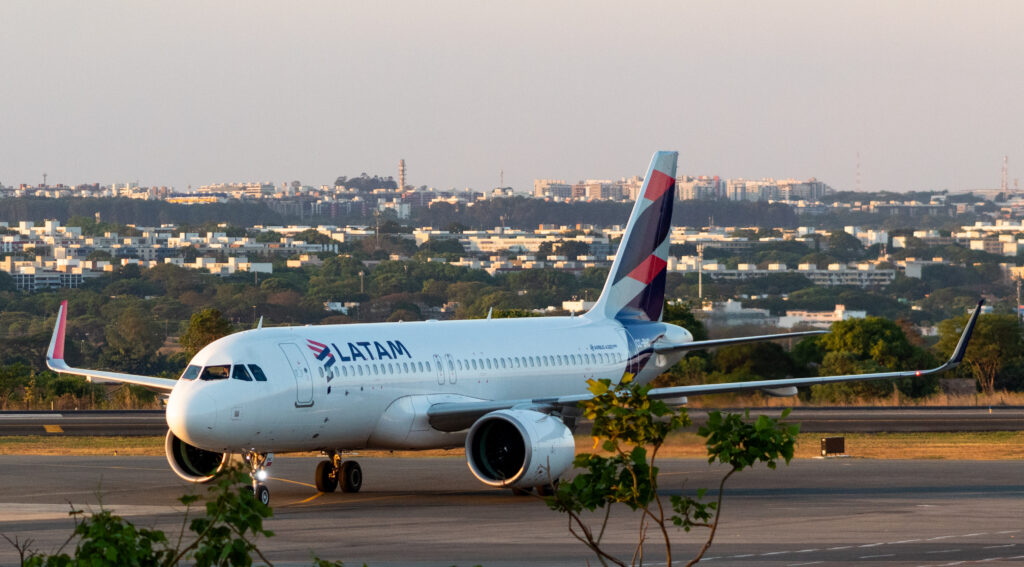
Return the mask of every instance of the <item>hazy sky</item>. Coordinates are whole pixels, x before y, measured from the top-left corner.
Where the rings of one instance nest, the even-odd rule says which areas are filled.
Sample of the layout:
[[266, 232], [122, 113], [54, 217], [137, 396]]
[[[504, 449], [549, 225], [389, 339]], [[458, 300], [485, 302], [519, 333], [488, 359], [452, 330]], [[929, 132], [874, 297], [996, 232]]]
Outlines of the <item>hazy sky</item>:
[[863, 190], [998, 188], [1003, 156], [1008, 154], [1010, 179], [1024, 178], [1024, 2], [820, 2], [552, 2], [447, 2], [195, 2], [2, 0], [0, 16], [0, 184], [38, 183], [46, 171], [50, 183], [123, 182], [173, 186], [180, 191], [206, 183], [256, 180], [317, 185], [363, 172], [396, 176], [398, 159], [406, 158], [411, 185], [487, 189], [497, 186], [503, 168], [506, 184], [527, 191], [535, 178], [613, 178], [642, 174], [655, 149], [679, 149], [679, 173], [733, 177], [818, 178], [839, 189], [855, 189], [858, 151]]

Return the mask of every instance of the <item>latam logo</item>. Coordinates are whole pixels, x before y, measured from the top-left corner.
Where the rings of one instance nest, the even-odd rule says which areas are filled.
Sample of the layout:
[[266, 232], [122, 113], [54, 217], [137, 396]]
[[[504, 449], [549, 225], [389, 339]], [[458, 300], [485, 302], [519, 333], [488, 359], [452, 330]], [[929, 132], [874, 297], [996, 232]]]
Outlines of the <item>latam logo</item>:
[[307, 345], [315, 354], [318, 361], [324, 362], [324, 368], [327, 369], [331, 368], [336, 362], [335, 357], [328, 346], [325, 344], [314, 341], [310, 339], [307, 339]]
[[316, 359], [324, 363], [324, 368], [330, 368], [339, 358], [341, 362], [364, 361], [397, 360], [403, 357], [411, 359], [412, 355], [402, 342], [397, 340], [377, 341], [360, 341], [343, 343], [342, 347], [335, 343], [328, 345], [307, 338], [307, 346], [315, 353]]

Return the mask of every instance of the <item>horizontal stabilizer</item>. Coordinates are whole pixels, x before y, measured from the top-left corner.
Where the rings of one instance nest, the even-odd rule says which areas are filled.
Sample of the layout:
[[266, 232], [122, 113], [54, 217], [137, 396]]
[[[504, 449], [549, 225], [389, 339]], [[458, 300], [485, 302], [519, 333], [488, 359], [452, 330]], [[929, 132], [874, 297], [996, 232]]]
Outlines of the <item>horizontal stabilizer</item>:
[[741, 344], [752, 342], [758, 342], [826, 334], [828, 331], [818, 330], [805, 331], [767, 335], [740, 337], [687, 342], [683, 343], [668, 343], [660, 340], [653, 343], [652, 348], [657, 354], [669, 354], [681, 352]]

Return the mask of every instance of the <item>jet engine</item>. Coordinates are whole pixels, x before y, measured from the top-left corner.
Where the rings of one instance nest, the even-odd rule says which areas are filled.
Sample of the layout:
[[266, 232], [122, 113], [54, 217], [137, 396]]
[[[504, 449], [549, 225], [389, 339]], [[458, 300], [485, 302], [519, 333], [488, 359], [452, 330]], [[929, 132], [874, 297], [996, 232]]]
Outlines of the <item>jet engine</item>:
[[221, 453], [202, 449], [189, 444], [176, 437], [172, 431], [168, 431], [165, 441], [165, 453], [171, 468], [179, 477], [190, 482], [203, 483], [211, 481], [230, 459], [230, 453]]
[[476, 478], [488, 485], [497, 487], [524, 488], [550, 484], [571, 467], [575, 451], [574, 439], [570, 430], [559, 418], [538, 411], [509, 409], [496, 411], [486, 414], [474, 423], [466, 437], [466, 454], [469, 467]]

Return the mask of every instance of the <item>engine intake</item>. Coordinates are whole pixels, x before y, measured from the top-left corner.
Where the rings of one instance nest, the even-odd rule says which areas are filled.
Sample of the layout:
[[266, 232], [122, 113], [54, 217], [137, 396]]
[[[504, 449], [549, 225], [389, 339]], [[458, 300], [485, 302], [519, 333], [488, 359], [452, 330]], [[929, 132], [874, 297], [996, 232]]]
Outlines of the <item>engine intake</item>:
[[571, 431], [560, 419], [538, 411], [509, 409], [492, 412], [480, 418], [471, 428], [466, 439], [466, 455], [469, 468], [476, 478], [489, 486], [518, 488], [545, 485], [557, 479], [571, 467], [575, 452], [575, 444]]
[[181, 478], [190, 482], [203, 483], [210, 481], [223, 468], [230, 458], [230, 453], [221, 453], [202, 449], [189, 444], [176, 437], [173, 432], [168, 431], [165, 441], [165, 451], [168, 462], [173, 471]]

